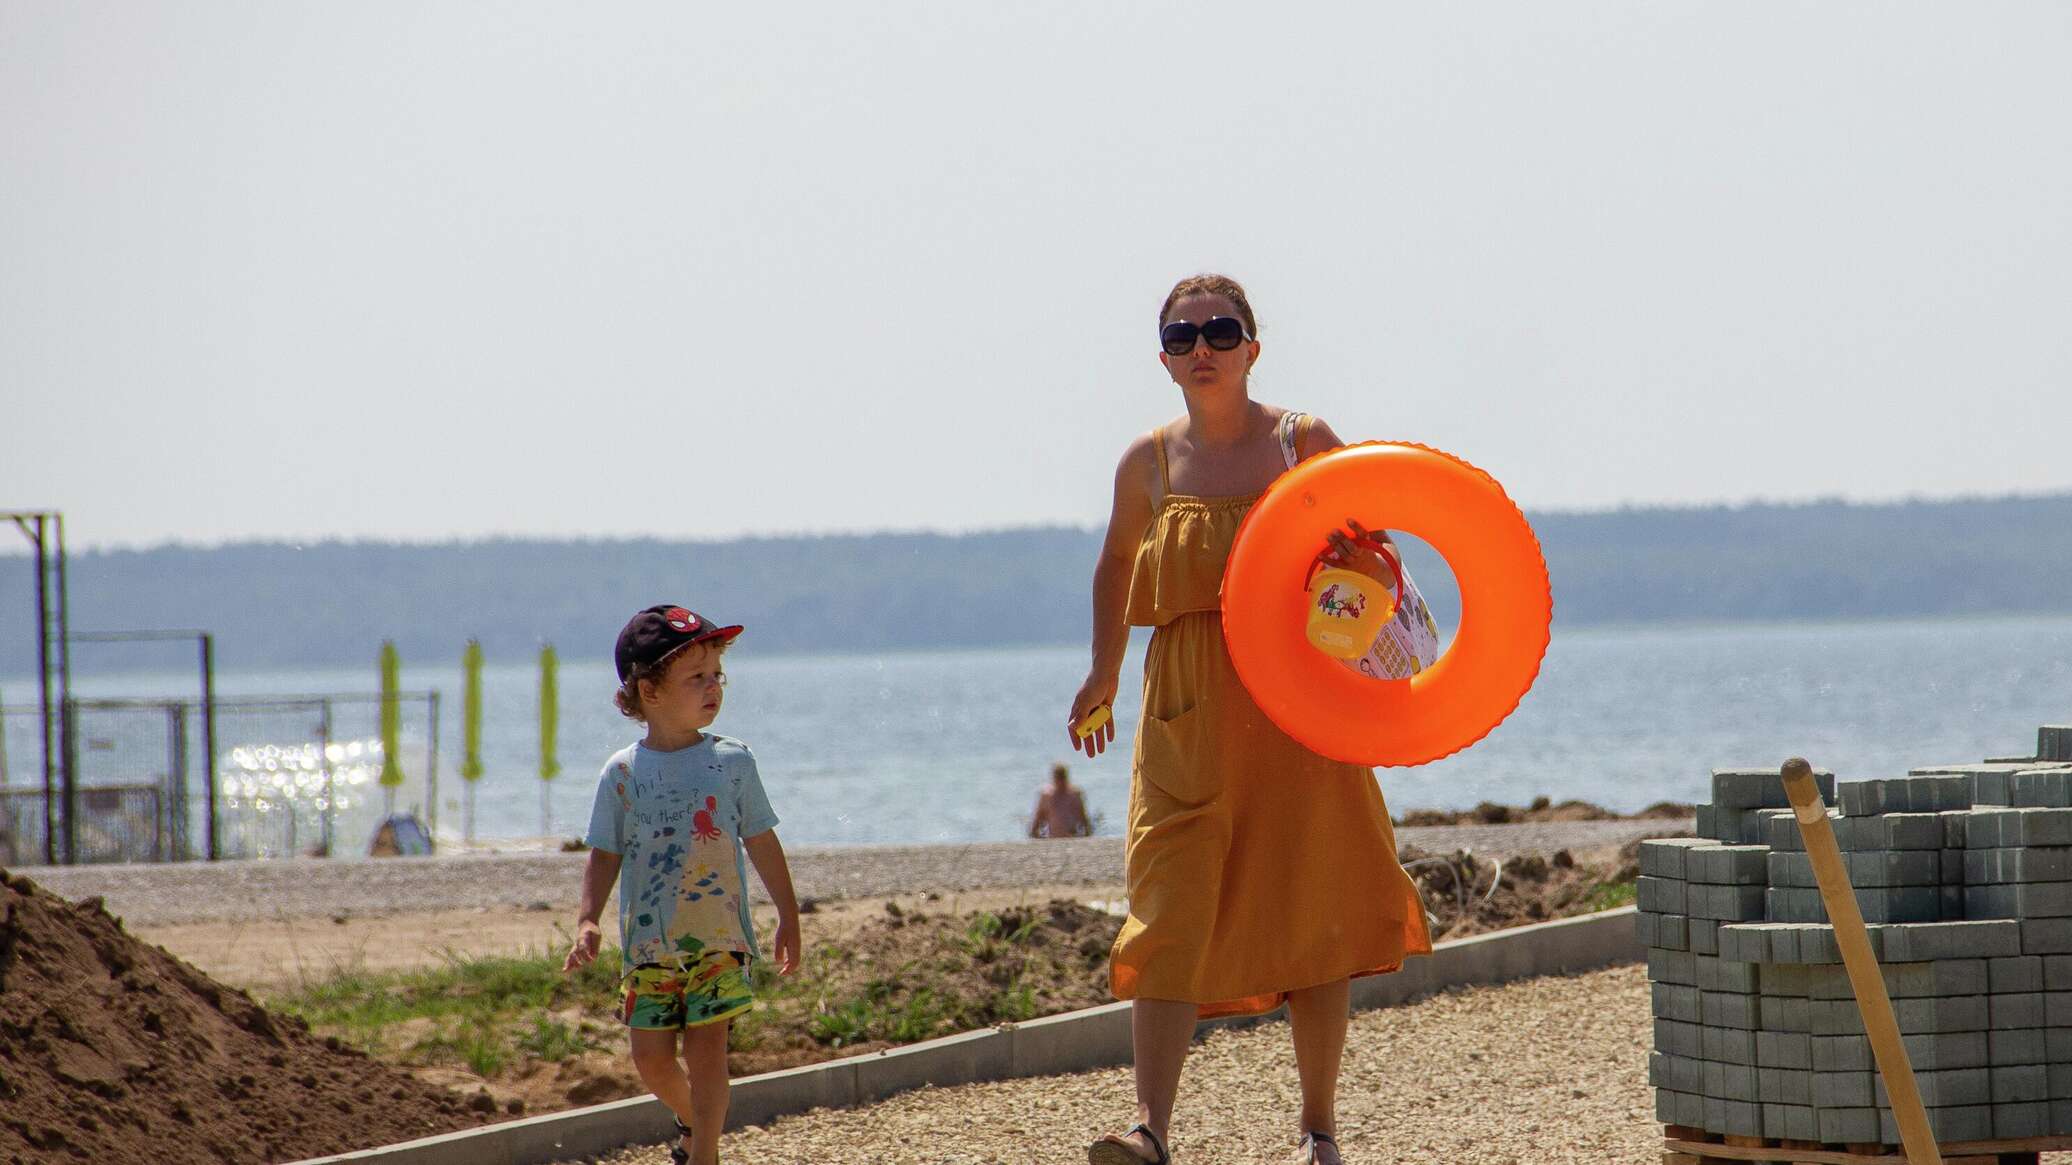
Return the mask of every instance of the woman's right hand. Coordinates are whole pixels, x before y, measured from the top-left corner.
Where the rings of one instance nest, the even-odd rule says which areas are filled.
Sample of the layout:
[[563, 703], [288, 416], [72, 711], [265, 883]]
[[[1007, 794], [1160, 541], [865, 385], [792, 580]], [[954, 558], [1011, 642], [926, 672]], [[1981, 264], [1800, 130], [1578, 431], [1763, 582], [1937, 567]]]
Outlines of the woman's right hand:
[[1078, 736], [1072, 727], [1080, 723], [1097, 708], [1107, 706], [1111, 708], [1119, 687], [1118, 675], [1092, 672], [1088, 676], [1073, 701], [1067, 723], [1068, 738], [1073, 748], [1091, 758], [1102, 753], [1115, 736], [1113, 716], [1084, 737]]

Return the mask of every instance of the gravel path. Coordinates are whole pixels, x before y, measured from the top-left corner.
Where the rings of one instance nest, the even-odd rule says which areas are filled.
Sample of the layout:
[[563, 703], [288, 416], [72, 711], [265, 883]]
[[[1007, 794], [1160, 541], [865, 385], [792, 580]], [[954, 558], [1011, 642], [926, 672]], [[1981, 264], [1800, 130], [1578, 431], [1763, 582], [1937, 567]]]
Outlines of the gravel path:
[[[134, 926], [200, 922], [545, 905], [557, 909], [574, 904], [585, 854], [552, 853], [344, 861], [296, 860], [17, 868], [54, 893], [76, 900], [100, 895], [109, 911]], [[823, 899], [1050, 884], [1119, 885], [1122, 879], [1122, 839], [1104, 838], [918, 846], [802, 847], [788, 853], [798, 893]], [[1463, 848], [1491, 857], [1620, 846], [1632, 839], [1689, 830], [1689, 819], [1398, 828], [1398, 843], [1440, 852]]]
[[[1600, 1165], [1657, 1160], [1662, 1142], [1646, 1080], [1650, 1006], [1645, 970], [1637, 965], [1437, 995], [1405, 1006], [1356, 1014], [1350, 1030], [1340, 1092], [1340, 1139], [1347, 1161], [1362, 1165], [1460, 1162], [1475, 1165]], [[818, 1110], [729, 1134], [722, 1142], [722, 1160], [778, 1165], [882, 1165], [1008, 1165], [1083, 1162], [1086, 1141], [1129, 1124], [1133, 1092], [1128, 1068], [917, 1091], [855, 1109]], [[1174, 1159], [1182, 1165], [1289, 1161], [1294, 1147], [1299, 1096], [1287, 1024], [1276, 1020], [1247, 1029], [1210, 1032], [1190, 1056], [1174, 1125]], [[666, 1149], [654, 1146], [607, 1156], [608, 1165], [665, 1165]]]

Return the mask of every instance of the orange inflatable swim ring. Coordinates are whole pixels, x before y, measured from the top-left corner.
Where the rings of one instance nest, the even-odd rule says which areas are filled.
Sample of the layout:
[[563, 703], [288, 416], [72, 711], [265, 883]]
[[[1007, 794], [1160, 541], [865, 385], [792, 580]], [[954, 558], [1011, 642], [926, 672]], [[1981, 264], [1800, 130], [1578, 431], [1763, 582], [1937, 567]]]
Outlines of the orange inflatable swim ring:
[[[1477, 742], [1514, 710], [1537, 676], [1550, 636], [1553, 598], [1540, 544], [1519, 509], [1491, 476], [1449, 453], [1410, 443], [1372, 442], [1332, 450], [1307, 459], [1278, 478], [1251, 508], [1236, 537], [1222, 584], [1221, 619], [1234, 669], [1256, 703], [1285, 732], [1314, 751], [1336, 760], [1371, 766], [1411, 766], [1446, 757]], [[1422, 538], [1444, 557], [1455, 575], [1461, 599], [1460, 622], [1452, 643], [1432, 666], [1405, 680], [1375, 679], [1360, 674], [1314, 646], [1304, 632], [1313, 604], [1307, 586], [1311, 566], [1328, 538], [1351, 517], [1372, 530], [1400, 531]]]

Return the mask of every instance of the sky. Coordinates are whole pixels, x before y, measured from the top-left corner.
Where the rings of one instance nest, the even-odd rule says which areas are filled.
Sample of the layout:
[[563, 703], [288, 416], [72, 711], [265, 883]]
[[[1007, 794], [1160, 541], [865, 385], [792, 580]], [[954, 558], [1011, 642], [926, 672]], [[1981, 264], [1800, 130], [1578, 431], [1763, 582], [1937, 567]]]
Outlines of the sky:
[[1174, 279], [1210, 269], [1244, 280], [1264, 329], [1254, 396], [1324, 416], [1347, 439], [1410, 439], [1448, 449], [1492, 472], [1528, 511], [1839, 497], [1869, 500], [2072, 490], [2072, 6], [2041, 3], [1083, 4], [358, 4], [5, 2], [0, 16], [0, 509], [61, 508], [73, 548], [264, 539], [660, 536], [983, 528], [1103, 521], [1121, 449], [1182, 406], [1156, 359], [1156, 310]]

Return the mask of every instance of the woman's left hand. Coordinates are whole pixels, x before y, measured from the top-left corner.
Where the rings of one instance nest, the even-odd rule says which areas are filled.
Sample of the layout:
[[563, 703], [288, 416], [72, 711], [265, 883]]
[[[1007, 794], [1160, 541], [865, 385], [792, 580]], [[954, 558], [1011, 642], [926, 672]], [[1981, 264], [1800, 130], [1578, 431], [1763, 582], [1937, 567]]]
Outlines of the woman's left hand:
[[[1326, 538], [1332, 548], [1324, 555], [1325, 560], [1382, 582], [1393, 592], [1396, 578], [1390, 559], [1400, 564], [1400, 554], [1392, 540], [1385, 531], [1368, 531], [1358, 520], [1349, 518], [1346, 524], [1350, 534], [1334, 529]], [[1379, 552], [1366, 546], [1357, 544], [1355, 540], [1370, 540], [1385, 548]]]

